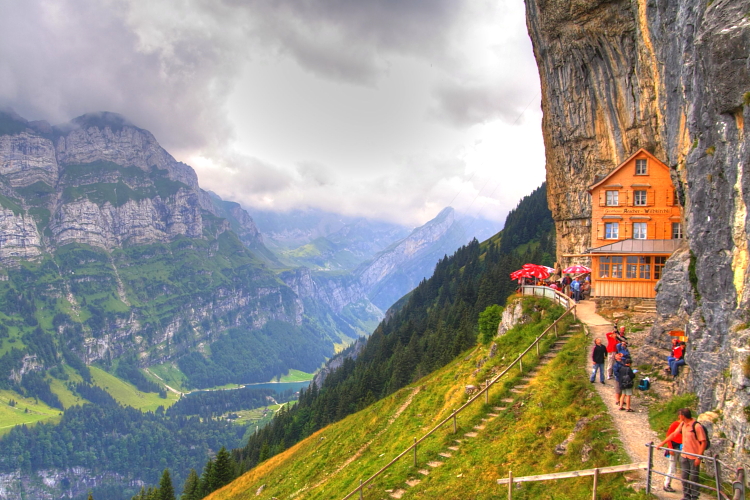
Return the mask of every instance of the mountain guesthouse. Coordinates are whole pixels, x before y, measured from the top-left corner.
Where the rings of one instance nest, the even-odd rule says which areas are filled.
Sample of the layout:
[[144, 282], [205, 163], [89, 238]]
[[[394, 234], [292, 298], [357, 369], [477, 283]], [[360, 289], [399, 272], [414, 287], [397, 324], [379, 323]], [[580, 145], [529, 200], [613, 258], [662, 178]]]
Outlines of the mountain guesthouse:
[[661, 277], [666, 260], [683, 242], [683, 230], [680, 205], [667, 166], [644, 149], [640, 149], [605, 177], [599, 180], [589, 189], [592, 199], [591, 241], [592, 247], [588, 253], [592, 260], [592, 296], [607, 297], [653, 298], [656, 294], [655, 285]]

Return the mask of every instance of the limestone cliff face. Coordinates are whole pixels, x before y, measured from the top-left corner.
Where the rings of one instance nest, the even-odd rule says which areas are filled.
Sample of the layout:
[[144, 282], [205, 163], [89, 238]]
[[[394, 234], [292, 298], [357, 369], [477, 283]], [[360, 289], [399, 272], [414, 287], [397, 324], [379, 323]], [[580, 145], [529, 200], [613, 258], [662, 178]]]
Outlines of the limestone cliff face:
[[[746, 314], [749, 298], [747, 205], [750, 194], [749, 172], [750, 146], [743, 121], [750, 118], [750, 20], [747, 16], [747, 2], [735, 0], [698, 1], [592, 0], [527, 0], [527, 23], [541, 75], [549, 202], [556, 222], [560, 262], [568, 263], [561, 254], [582, 252], [589, 244], [590, 199], [586, 191], [596, 175], [606, 173], [642, 146], [669, 165], [684, 209], [689, 251], [674, 256], [661, 283], [657, 303], [661, 319], [652, 332], [652, 339], [659, 347], [667, 343], [662, 332], [675, 324], [688, 325], [691, 346], [686, 357], [690, 368], [684, 388], [699, 393], [701, 410], [722, 409], [725, 420], [717, 428], [728, 437], [719, 441], [738, 461], [750, 448], [745, 438], [750, 428], [742, 409], [750, 405], [750, 381], [742, 371], [750, 336]], [[692, 259], [695, 271], [692, 280], [687, 269]]]
[[[167, 241], [179, 235], [201, 238], [205, 228], [204, 211], [218, 217], [224, 216], [224, 212], [198, 184], [197, 176], [192, 168], [176, 160], [160, 146], [151, 133], [135, 126], [119, 115], [107, 112], [81, 116], [64, 125], [52, 127], [44, 122], [27, 122], [15, 114], [12, 118], [23, 128], [19, 133], [0, 135], [0, 178], [3, 182], [2, 194], [11, 200], [3, 204], [4, 213], [0, 218], [0, 263], [12, 265], [22, 259], [37, 257], [45, 247], [50, 250], [74, 241], [108, 249], [123, 245]], [[237, 232], [248, 246], [264, 249], [260, 233], [249, 215], [235, 203], [231, 211]], [[49, 232], [44, 236], [36, 227], [48, 225]], [[49, 220], [45, 220], [38, 210], [49, 211]], [[34, 216], [29, 215], [28, 208], [38, 208]]]

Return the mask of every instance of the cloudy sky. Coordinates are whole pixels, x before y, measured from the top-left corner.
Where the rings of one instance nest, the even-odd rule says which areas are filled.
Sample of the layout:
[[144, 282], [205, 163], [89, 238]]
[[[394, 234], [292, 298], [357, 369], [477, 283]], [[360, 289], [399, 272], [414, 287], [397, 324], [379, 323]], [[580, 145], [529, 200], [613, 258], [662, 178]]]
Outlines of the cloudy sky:
[[248, 207], [278, 210], [309, 207], [415, 225], [426, 222], [449, 204], [464, 214], [502, 220], [509, 209], [545, 179], [538, 75], [525, 25], [521, 0], [279, 0], [271, 2], [248, 0], [0, 0], [0, 107], [10, 107], [26, 118], [60, 123], [87, 112], [114, 111], [152, 132], [167, 150], [196, 169], [202, 186]]

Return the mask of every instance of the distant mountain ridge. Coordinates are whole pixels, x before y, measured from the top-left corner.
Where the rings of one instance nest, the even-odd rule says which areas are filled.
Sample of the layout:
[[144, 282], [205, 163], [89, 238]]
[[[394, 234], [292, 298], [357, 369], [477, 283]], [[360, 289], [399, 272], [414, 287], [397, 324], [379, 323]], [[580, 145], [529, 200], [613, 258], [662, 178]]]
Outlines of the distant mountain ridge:
[[[28, 121], [10, 112], [0, 113], [0, 273], [5, 279], [0, 282], [1, 323], [9, 327], [9, 335], [0, 341], [5, 353], [0, 359], [0, 384], [6, 384], [9, 371], [21, 369], [21, 354], [38, 354], [23, 340], [36, 327], [51, 336], [53, 348], [59, 353], [68, 349], [88, 363], [111, 360], [127, 352], [137, 352], [143, 365], [178, 358], [189, 351], [200, 350], [231, 330], [260, 331], [270, 323], [285, 325], [286, 334], [306, 349], [296, 358], [282, 351], [284, 343], [245, 352], [254, 356], [254, 373], [247, 381], [264, 381], [298, 363], [297, 367], [311, 372], [334, 351], [334, 344], [368, 333], [363, 319], [349, 313], [345, 319], [328, 309], [305, 310], [305, 303], [314, 303], [314, 298], [300, 297], [262, 263], [279, 264], [274, 254], [267, 249], [251, 217], [238, 204], [221, 200], [200, 189], [195, 172], [163, 150], [151, 133], [135, 126], [119, 115], [107, 112], [84, 115], [60, 126]], [[37, 365], [44, 370], [60, 360], [60, 354]], [[263, 336], [253, 339], [245, 337], [245, 345], [263, 344]], [[217, 353], [204, 354], [208, 363]], [[377, 321], [378, 313], [364, 321]]]

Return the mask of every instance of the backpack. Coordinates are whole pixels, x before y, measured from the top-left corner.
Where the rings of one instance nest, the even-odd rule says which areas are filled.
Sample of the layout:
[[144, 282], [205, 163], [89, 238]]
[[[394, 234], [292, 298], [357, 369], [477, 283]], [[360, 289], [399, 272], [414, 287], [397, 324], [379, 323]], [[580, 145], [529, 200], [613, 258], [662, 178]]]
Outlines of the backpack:
[[629, 369], [626, 373], [622, 374], [620, 381], [621, 383], [622, 388], [631, 389], [634, 385], [634, 380], [633, 375], [630, 374], [632, 373]]
[[697, 441], [697, 433], [695, 430], [695, 426], [698, 425], [703, 428], [704, 433], [706, 437], [706, 447], [704, 451], [709, 449], [711, 445], [709, 434], [705, 426], [701, 423], [696, 420], [692, 428], [692, 431], [695, 435]]
[[644, 391], [648, 390], [650, 387], [650, 382], [648, 379], [644, 379], [639, 383], [638, 388], [639, 390]]

